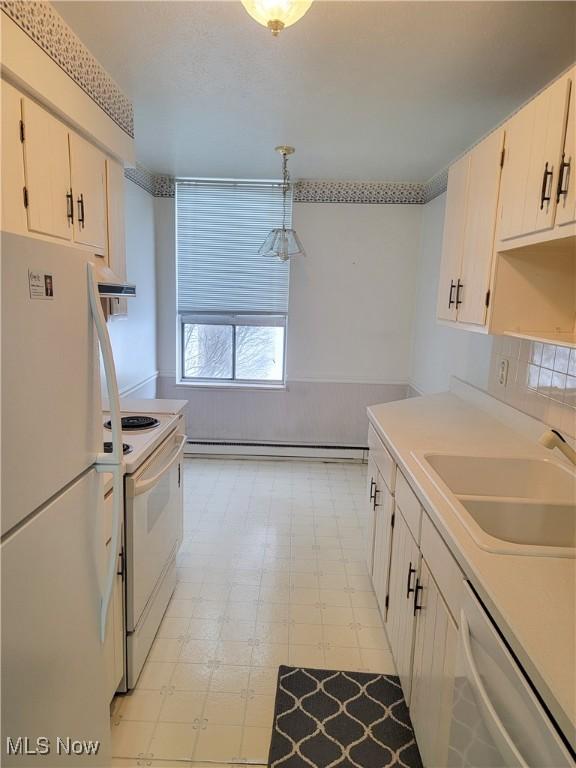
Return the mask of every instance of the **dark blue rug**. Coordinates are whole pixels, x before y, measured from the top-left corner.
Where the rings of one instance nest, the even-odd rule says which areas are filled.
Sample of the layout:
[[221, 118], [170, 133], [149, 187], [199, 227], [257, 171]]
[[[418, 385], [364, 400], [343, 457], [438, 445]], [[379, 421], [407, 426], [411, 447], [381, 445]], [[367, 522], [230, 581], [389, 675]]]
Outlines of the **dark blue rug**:
[[423, 768], [398, 676], [308, 669], [280, 666], [276, 694], [274, 723], [268, 763], [273, 768], [385, 768], [389, 766], [401, 766], [405, 768]]

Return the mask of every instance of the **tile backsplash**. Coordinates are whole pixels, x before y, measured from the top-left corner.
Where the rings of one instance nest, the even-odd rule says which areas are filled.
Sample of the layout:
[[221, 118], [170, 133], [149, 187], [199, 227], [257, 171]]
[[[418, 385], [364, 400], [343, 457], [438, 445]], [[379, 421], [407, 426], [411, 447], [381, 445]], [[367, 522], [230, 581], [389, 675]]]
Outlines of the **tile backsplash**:
[[[565, 433], [572, 437], [576, 437], [576, 350], [562, 346], [504, 336], [494, 337], [488, 386], [488, 390], [491, 395]], [[499, 382], [502, 362], [508, 360], [508, 371], [505, 385]]]

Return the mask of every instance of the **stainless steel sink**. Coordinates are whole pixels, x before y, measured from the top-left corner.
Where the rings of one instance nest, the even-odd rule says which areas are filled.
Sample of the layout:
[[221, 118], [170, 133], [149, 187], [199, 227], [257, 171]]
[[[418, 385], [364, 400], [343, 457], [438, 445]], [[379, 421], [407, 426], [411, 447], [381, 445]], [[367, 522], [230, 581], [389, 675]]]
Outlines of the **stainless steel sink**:
[[415, 453], [415, 457], [454, 511], [479, 547], [493, 553], [576, 558], [576, 474], [567, 466], [546, 459], [505, 457], [465, 456], [442, 453]]
[[499, 540], [515, 544], [557, 548], [576, 548], [576, 511], [573, 505], [536, 502], [535, 503], [489, 499], [460, 499], [461, 503], [476, 524], [487, 534]]
[[576, 479], [570, 468], [551, 461], [541, 459], [464, 456], [435, 453], [426, 453], [423, 458], [451, 491], [456, 495], [540, 499], [571, 502], [576, 501]]

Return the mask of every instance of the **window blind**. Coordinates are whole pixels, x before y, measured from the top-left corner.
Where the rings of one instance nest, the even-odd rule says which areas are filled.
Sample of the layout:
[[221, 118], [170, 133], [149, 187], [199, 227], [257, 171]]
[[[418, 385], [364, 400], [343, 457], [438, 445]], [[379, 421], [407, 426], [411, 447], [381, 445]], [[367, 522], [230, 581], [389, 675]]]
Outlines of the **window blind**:
[[[289, 263], [273, 258], [258, 255], [258, 250], [271, 229], [282, 225], [282, 189], [279, 183], [243, 181], [239, 182], [194, 180], [176, 182], [177, 288], [177, 307], [180, 314], [209, 312], [286, 314], [288, 309]], [[291, 227], [292, 199], [290, 193], [287, 202], [287, 227]]]

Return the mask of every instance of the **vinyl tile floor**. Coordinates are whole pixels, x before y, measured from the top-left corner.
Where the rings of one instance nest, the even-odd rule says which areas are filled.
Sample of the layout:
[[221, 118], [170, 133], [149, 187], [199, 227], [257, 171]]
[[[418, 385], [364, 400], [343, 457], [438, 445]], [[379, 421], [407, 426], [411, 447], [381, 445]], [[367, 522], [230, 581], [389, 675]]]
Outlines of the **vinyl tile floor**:
[[394, 673], [394, 666], [366, 566], [363, 539], [366, 467], [358, 464], [287, 461], [187, 459], [184, 467], [184, 541], [178, 556], [178, 583], [136, 688], [129, 694], [116, 696], [112, 709], [113, 766], [149, 766], [167, 768], [172, 766], [214, 764], [266, 764], [271, 733], [277, 672], [280, 664], [333, 669]]

